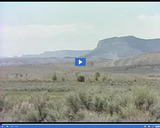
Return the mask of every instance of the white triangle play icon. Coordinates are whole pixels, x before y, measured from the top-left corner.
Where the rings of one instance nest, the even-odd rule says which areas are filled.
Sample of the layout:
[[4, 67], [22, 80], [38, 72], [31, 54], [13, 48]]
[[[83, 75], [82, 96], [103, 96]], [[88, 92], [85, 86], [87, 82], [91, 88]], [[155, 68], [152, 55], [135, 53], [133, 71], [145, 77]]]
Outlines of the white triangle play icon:
[[83, 61], [79, 60], [79, 64], [83, 63], [81, 62]]

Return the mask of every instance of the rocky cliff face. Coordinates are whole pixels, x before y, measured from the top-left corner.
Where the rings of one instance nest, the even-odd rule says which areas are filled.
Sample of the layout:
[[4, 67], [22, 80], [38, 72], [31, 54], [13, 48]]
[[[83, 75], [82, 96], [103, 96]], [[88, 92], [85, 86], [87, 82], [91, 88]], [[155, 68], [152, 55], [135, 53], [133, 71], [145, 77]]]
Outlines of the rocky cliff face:
[[107, 38], [99, 41], [97, 47], [86, 55], [83, 57], [90, 58], [94, 58], [113, 59], [124, 58], [137, 55], [143, 53], [153, 52], [157, 52], [160, 51], [160, 39], [140, 39], [133, 36], [126, 36], [124, 37], [119, 37]]

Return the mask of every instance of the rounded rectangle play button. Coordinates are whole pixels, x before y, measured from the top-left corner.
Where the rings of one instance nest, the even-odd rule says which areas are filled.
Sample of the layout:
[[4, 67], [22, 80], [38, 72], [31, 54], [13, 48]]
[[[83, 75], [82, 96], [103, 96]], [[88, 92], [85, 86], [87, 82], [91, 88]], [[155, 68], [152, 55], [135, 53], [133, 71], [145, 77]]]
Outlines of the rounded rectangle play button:
[[86, 66], [86, 58], [75, 58], [75, 66]]

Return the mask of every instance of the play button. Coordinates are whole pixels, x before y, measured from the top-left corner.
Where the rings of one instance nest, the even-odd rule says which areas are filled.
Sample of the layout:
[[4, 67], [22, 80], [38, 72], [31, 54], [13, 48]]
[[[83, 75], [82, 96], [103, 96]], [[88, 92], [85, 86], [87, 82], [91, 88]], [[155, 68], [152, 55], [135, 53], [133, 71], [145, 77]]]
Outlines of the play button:
[[75, 58], [75, 66], [86, 66], [86, 58]]
[[83, 61], [79, 60], [79, 64], [83, 63], [81, 62]]

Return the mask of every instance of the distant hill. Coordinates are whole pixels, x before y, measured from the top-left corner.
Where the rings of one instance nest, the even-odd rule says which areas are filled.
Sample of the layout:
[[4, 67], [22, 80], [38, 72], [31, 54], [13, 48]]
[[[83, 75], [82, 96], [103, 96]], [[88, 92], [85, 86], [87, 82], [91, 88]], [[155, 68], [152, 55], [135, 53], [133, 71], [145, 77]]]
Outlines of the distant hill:
[[1, 56], [0, 55], [0, 59], [7, 58], [9, 57]]
[[53, 57], [61, 58], [70, 57], [68, 58], [72, 57], [70, 58], [82, 56], [87, 54], [92, 50], [61, 50], [59, 51], [47, 51], [41, 54], [33, 55], [23, 55], [22, 58], [40, 58], [38, 57], [42, 58]]
[[137, 55], [143, 53], [153, 52], [157, 52], [160, 51], [160, 39], [142, 39], [132, 36], [126, 36], [122, 37], [117, 37], [107, 38], [99, 41], [97, 47], [86, 55], [85, 55], [81, 57], [97, 59], [99, 58], [108, 59], [115, 59], [124, 58]]
[[33, 59], [29, 58], [8, 58], [0, 59], [0, 66], [12, 66], [27, 65], [34, 65], [49, 64], [55, 64], [67, 62], [73, 61], [73, 59], [67, 59], [52, 57], [48, 58], [50, 57], [46, 58], [31, 58]]
[[160, 69], [160, 52], [155, 52], [151, 53], [146, 53], [134, 56], [135, 57], [130, 57], [122, 59], [112, 60], [105, 63], [104, 66], [112, 67], [112, 66], [116, 67], [131, 66], [158, 66]]
[[44, 58], [51, 57], [64, 58], [68, 58], [83, 57], [89, 59], [98, 59], [102, 60], [111, 59], [117, 59], [129, 57], [144, 53], [153, 52], [160, 52], [160, 39], [142, 39], [132, 36], [125, 36], [121, 37], [117, 37], [107, 38], [99, 41], [96, 48], [92, 50], [69, 50], [51, 51], [47, 51], [41, 54], [31, 55], [24, 55], [20, 58]]
[[[117, 67], [134, 66], [148, 66], [152, 67], [153, 66], [158, 66], [156, 67], [160, 68], [160, 52], [154, 52], [150, 53], [145, 53], [141, 54], [131, 57], [119, 59], [111, 60], [95, 60], [93, 61], [87, 60], [87, 63], [94, 62], [94, 66], [103, 67]], [[48, 58], [50, 57], [46, 58], [33, 58], [35, 59], [27, 58], [8, 58], [0, 59], [0, 66], [11, 66], [28, 65], [51, 64], [56, 64], [60, 63], [71, 62], [74, 66], [74, 58], [70, 57], [60, 58], [52, 57]]]
[[[37, 64], [53, 64], [57, 63], [70, 62], [72, 61], [74, 64], [74, 58], [78, 57], [82, 57], [87, 58], [87, 62], [92, 61], [94, 61], [99, 63], [98, 65], [102, 66], [106, 65], [107, 66], [119, 66], [142, 65], [153, 65], [160, 64], [160, 39], [142, 39], [132, 36], [125, 36], [121, 37], [117, 37], [107, 38], [99, 41], [96, 48], [92, 50], [69, 50], [51, 51], [47, 51], [41, 54], [33, 55], [23, 55], [22, 57], [4, 58], [0, 58], [0, 66], [20, 65]], [[100, 64], [99, 62], [102, 62], [103, 60], [103, 65], [102, 63]]]

